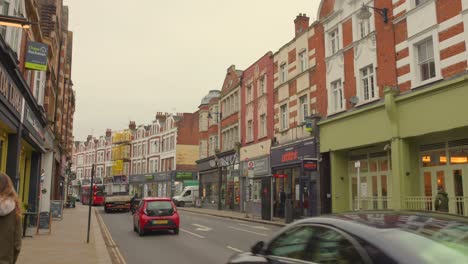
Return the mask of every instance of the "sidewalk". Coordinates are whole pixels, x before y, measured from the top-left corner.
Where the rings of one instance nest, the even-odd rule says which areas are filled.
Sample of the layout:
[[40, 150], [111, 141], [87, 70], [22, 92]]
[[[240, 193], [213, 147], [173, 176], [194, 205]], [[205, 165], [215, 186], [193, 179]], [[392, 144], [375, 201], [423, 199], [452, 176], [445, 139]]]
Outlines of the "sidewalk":
[[185, 207], [178, 207], [177, 209], [181, 211], [185, 211], [189, 212], [202, 214], [220, 217], [252, 222], [265, 224], [279, 226], [281, 227], [286, 225], [283, 219], [275, 218], [271, 221], [265, 220], [258, 218], [253, 218], [250, 213], [247, 218], [245, 213], [231, 211], [223, 210], [216, 210], [203, 208]]
[[28, 237], [22, 239], [22, 247], [17, 264], [28, 264], [32, 263], [43, 264], [61, 264], [65, 263], [70, 264], [94, 263], [99, 264], [111, 264], [112, 262], [107, 249], [93, 207], [90, 231], [90, 240], [89, 244], [86, 243], [88, 215], [88, 207], [77, 203], [76, 208], [65, 208], [63, 212], [63, 220], [53, 220], [51, 226], [52, 230], [51, 234], [44, 234], [36, 235], [36, 229], [27, 229], [27, 235], [33, 235], [32, 239]]

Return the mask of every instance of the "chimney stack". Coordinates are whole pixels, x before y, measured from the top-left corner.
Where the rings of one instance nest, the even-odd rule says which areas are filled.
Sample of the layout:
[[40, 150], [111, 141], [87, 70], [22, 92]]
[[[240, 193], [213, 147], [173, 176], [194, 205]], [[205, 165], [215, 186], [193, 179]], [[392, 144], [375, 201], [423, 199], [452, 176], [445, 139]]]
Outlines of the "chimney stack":
[[129, 129], [132, 130], [136, 130], [136, 125], [135, 121], [130, 121], [129, 125]]
[[93, 137], [92, 135], [88, 135], [87, 138], [87, 142], [90, 142]]
[[299, 13], [299, 14], [294, 21], [295, 27], [295, 36], [296, 36], [304, 32], [308, 29], [309, 25], [309, 17], [307, 17], [305, 13]]
[[105, 137], [106, 136], [108, 138], [110, 138], [112, 134], [112, 130], [110, 129], [106, 129]]

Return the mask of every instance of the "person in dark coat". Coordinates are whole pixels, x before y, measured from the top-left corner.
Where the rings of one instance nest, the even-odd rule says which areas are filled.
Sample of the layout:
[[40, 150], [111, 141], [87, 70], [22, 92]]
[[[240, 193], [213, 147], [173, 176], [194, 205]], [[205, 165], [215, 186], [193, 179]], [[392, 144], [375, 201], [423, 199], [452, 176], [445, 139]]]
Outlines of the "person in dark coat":
[[16, 263], [21, 247], [21, 236], [22, 232], [21, 219], [21, 211], [18, 198], [10, 177], [3, 173], [0, 173], [0, 264], [12, 264]]
[[438, 189], [438, 193], [435, 199], [435, 207], [436, 211], [444, 212], [448, 212], [448, 203], [449, 199], [448, 198], [448, 194], [444, 191], [443, 187], [439, 187]]

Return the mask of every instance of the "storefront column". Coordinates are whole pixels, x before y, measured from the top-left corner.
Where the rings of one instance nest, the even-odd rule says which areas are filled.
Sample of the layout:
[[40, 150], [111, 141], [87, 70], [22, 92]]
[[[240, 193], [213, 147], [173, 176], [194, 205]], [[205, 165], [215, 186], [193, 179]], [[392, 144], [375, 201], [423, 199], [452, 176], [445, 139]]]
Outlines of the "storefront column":
[[7, 163], [6, 171], [7, 175], [9, 175], [12, 180], [17, 192], [19, 192], [19, 181], [20, 177], [19, 172], [19, 166], [21, 147], [21, 139], [19, 134], [10, 134], [8, 137], [8, 142]]
[[31, 212], [36, 212], [38, 208], [38, 201], [40, 185], [40, 171], [41, 153], [35, 152], [33, 152], [31, 156], [30, 182], [29, 193], [29, 197], [28, 202], [29, 206], [28, 210]]
[[399, 138], [393, 138], [391, 142], [391, 153], [392, 175], [391, 205], [390, 209], [399, 210], [404, 207], [404, 203], [407, 192], [407, 188], [408, 176], [410, 176], [410, 169], [409, 165], [410, 157], [410, 149], [407, 140]]
[[332, 192], [332, 213], [348, 211], [352, 209], [351, 204], [353, 198], [350, 194], [350, 189], [351, 183], [347, 171], [348, 166], [346, 152], [342, 151], [334, 151], [330, 153], [331, 165]]

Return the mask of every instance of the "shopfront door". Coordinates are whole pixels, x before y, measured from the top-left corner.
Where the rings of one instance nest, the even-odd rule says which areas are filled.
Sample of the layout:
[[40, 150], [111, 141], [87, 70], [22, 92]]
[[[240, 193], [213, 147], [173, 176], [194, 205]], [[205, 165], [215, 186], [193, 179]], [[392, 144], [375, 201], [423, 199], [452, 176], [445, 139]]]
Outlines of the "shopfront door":
[[448, 186], [448, 191], [453, 194], [453, 201], [449, 202], [449, 212], [461, 215], [468, 215], [468, 200], [465, 196], [466, 192], [465, 190], [467, 187], [463, 180], [467, 180], [468, 170], [468, 165], [457, 165], [455, 166], [451, 166], [450, 170], [451, 184], [453, 186]]
[[263, 178], [261, 181], [261, 187], [262, 191], [261, 198], [261, 211], [262, 219], [265, 220], [271, 220], [271, 178], [269, 177], [267, 178]]
[[433, 200], [437, 194], [439, 186], [446, 190], [446, 171], [445, 167], [441, 167], [437, 168], [432, 167], [423, 169], [424, 185], [424, 195], [427, 197], [426, 202], [426, 207], [425, 205], [426, 210], [433, 210], [434, 202]]

